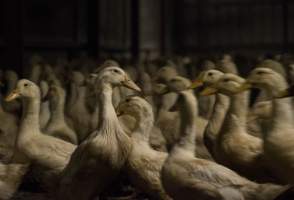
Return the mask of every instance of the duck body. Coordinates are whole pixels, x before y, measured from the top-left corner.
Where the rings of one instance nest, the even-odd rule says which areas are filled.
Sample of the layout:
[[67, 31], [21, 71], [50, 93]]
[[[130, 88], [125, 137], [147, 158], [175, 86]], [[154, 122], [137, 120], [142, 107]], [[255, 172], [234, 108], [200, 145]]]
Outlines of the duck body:
[[[139, 89], [127, 76], [124, 71], [117, 67], [108, 67], [103, 69], [102, 69], [98, 75], [96, 84], [99, 89], [98, 99], [99, 105], [99, 117], [100, 121], [97, 130], [92, 133], [75, 151], [68, 165], [64, 171], [59, 194], [61, 199], [69, 199], [88, 200], [100, 194], [110, 183], [114, 181], [126, 161], [129, 154], [132, 149], [132, 144], [130, 139], [123, 130], [116, 115], [112, 102], [113, 85], [126, 84], [130, 85], [137, 90]], [[83, 192], [78, 192], [82, 190]]]
[[276, 173], [284, 183], [293, 183], [294, 179], [293, 173], [294, 165], [294, 151], [293, 147], [294, 143], [294, 138], [293, 134], [294, 129], [293, 124], [293, 116], [292, 103], [290, 98], [274, 99], [280, 92], [288, 88], [288, 84], [283, 76], [271, 69], [261, 67], [253, 70], [250, 74], [247, 80], [247, 84], [250, 84], [251, 86], [256, 87], [263, 90], [268, 96], [272, 98], [272, 114], [269, 125], [266, 132], [263, 133], [264, 149], [264, 153], [266, 157], [270, 162], [272, 167]]
[[[43, 181], [49, 183], [48, 179], [50, 176], [50, 180], [57, 180], [60, 174], [69, 161], [71, 155], [77, 146], [74, 145], [54, 137], [46, 135], [40, 131], [39, 122], [40, 98], [40, 91], [38, 87], [33, 82], [23, 79], [18, 82], [16, 89], [7, 97], [7, 101], [20, 97], [22, 101], [23, 109], [19, 130], [16, 143], [17, 150], [24, 154], [37, 168], [43, 168], [42, 173], [39, 174], [43, 177], [38, 177]], [[52, 185], [56, 184], [52, 182]]]
[[146, 101], [139, 97], [131, 97], [126, 99], [126, 100], [119, 104], [118, 109], [119, 111], [132, 116], [136, 119], [136, 123], [135, 128], [131, 135], [131, 139], [133, 146], [132, 150], [129, 155], [124, 168], [134, 186], [151, 197], [157, 199], [171, 199], [166, 193], [163, 188], [161, 182], [160, 177], [160, 173], [164, 162], [167, 157], [167, 153], [154, 150], [151, 146], [149, 140], [151, 132], [154, 130], [154, 119], [152, 110], [152, 106]]
[[273, 199], [286, 189], [285, 187], [278, 186], [267, 184], [257, 184], [242, 177], [233, 171], [225, 167], [214, 162], [194, 157], [194, 149], [195, 125], [192, 123], [195, 116], [193, 109], [194, 105], [194, 95], [189, 91], [184, 91], [180, 93], [182, 97], [181, 115], [182, 117], [186, 116], [185, 123], [181, 125], [182, 134], [181, 138], [173, 148], [163, 166], [161, 174], [162, 183], [167, 193], [174, 199], [195, 199], [215, 200], [224, 199], [228, 200], [243, 199], [249, 200], [254, 199]]
[[160, 175], [161, 170], [164, 162], [167, 157], [167, 153], [155, 151], [148, 144], [139, 142], [133, 140], [133, 149], [129, 157], [125, 167], [132, 183], [142, 191], [157, 199], [171, 199], [164, 191], [161, 184]]

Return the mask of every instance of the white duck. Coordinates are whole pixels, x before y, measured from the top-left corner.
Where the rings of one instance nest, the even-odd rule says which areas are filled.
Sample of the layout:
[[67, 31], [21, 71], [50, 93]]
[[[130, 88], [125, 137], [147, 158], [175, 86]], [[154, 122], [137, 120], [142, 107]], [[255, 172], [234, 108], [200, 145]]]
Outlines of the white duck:
[[[214, 157], [214, 151], [216, 146], [217, 140], [218, 135], [222, 125], [229, 106], [229, 98], [222, 94], [218, 93], [214, 95], [215, 97], [215, 103], [214, 103], [211, 115], [209, 119], [203, 135], [203, 139], [206, 146], [206, 147], [212, 156]], [[212, 69], [211, 70], [207, 70], [200, 73], [196, 80], [192, 83], [191, 88], [196, 88], [202, 86], [210, 86], [214, 84], [222, 77], [224, 73], [220, 71]]]
[[36, 166], [43, 169], [41, 179], [45, 182], [50, 184], [54, 184], [53, 180], [55, 181], [59, 176], [60, 173], [64, 168], [67, 164], [76, 146], [72, 144], [62, 140], [45, 134], [41, 132], [40, 127], [39, 119], [40, 103], [40, 90], [38, 86], [31, 81], [24, 79], [19, 80], [15, 89], [6, 97], [6, 101], [11, 101], [18, 98], [22, 99], [23, 110], [17, 138], [16, 145], [17, 149], [22, 153]]
[[112, 101], [113, 88], [116, 86], [124, 86], [137, 91], [141, 90], [134, 82], [130, 80], [126, 73], [120, 68], [116, 66], [112, 66], [104, 68], [97, 74], [96, 85], [98, 87], [99, 113], [99, 117], [100, 121], [97, 130], [92, 133], [77, 149], [74, 153], [69, 164], [65, 170], [61, 185], [60, 193], [59, 194], [61, 199], [71, 199], [88, 200], [101, 193], [116, 177], [125, 163], [132, 148], [132, 144], [129, 137], [125, 133], [120, 125], [113, 106]]
[[[165, 112], [165, 120], [159, 122], [166, 122], [161, 124], [160, 128], [164, 128], [162, 131], [165, 138], [167, 138], [168, 149], [177, 141], [178, 141], [180, 134], [179, 129], [182, 118], [180, 116], [178, 111], [175, 111], [171, 112], [170, 109], [173, 105], [173, 104], [169, 105], [169, 109], [168, 111], [166, 106], [164, 110], [162, 106], [159, 112]], [[198, 111], [197, 100], [196, 98], [196, 113], [197, 117], [195, 119], [195, 124], [199, 127], [197, 133], [196, 140], [198, 147], [196, 148], [196, 152], [199, 157], [207, 159], [212, 159], [203, 142], [203, 133], [205, 128], [207, 124], [207, 120], [204, 119], [198, 115]], [[183, 77], [179, 76], [174, 76], [176, 77], [171, 78], [167, 83], [173, 82], [174, 86], [175, 87], [177, 87], [182, 88], [184, 84], [188, 88], [191, 84], [191, 82], [187, 79]], [[162, 85], [162, 89], [157, 88], [159, 93], [161, 93], [161, 90], [165, 90], [166, 89], [166, 85]], [[175, 96], [175, 101], [178, 96], [177, 93], [172, 92]], [[165, 98], [169, 95], [164, 93], [163, 98]], [[172, 113], [174, 115], [168, 115], [168, 113]]]
[[226, 73], [213, 85], [205, 88], [202, 94], [210, 94], [221, 93], [228, 96], [230, 99], [230, 104], [217, 138], [214, 153], [214, 157], [216, 161], [226, 166], [255, 181], [272, 181], [270, 171], [263, 153], [263, 141], [259, 138], [248, 134], [247, 127], [248, 99], [248, 92], [237, 93], [239, 88], [246, 80], [234, 74]]
[[[291, 98], [272, 99], [273, 104], [271, 120], [267, 131], [263, 134], [264, 148], [264, 153], [270, 161], [271, 165], [276, 171], [280, 178], [284, 180], [287, 183], [294, 183], [294, 177], [293, 173], [294, 167], [294, 155], [293, 157], [294, 149], [294, 137], [293, 133], [294, 129], [293, 124], [293, 111], [292, 107]], [[279, 95], [281, 91], [286, 90], [288, 86], [287, 82], [283, 76], [271, 69], [267, 68], [257, 68], [252, 71], [247, 79], [247, 82], [242, 86], [240, 90], [247, 89], [251, 87], [256, 87], [261, 89], [265, 92], [268, 97], [272, 98]]]
[[167, 156], [167, 153], [157, 151], [153, 149], [150, 145], [149, 138], [153, 128], [154, 120], [154, 116], [152, 110], [152, 106], [145, 100], [139, 97], [130, 97], [120, 103], [117, 110], [119, 114], [124, 114], [132, 116], [136, 119], [136, 126], [133, 132], [131, 137], [133, 148], [127, 160], [125, 168], [131, 180], [135, 187], [137, 187], [142, 191], [146, 193], [150, 196], [156, 199], [170, 199], [163, 189], [161, 183], [160, 177], [160, 173], [163, 163]]
[[70, 128], [66, 121], [64, 114], [64, 110], [65, 98], [66, 96], [65, 91], [61, 86], [55, 85], [51, 85], [47, 95], [47, 97], [49, 100], [49, 104], [50, 112], [51, 114], [50, 119], [45, 128], [44, 131], [47, 134], [64, 140], [73, 144], [78, 144], [78, 140], [75, 131]]
[[[196, 100], [192, 90], [176, 90], [180, 95], [177, 102], [180, 107], [180, 115], [183, 119], [181, 125], [181, 137], [171, 150], [163, 166], [161, 174], [162, 183], [166, 192], [175, 200], [189, 199], [192, 200], [202, 199], [209, 200], [237, 200], [241, 199], [252, 200], [266, 200], [273, 199], [287, 188], [268, 184], [262, 184], [260, 185], [243, 178], [233, 171], [223, 166], [210, 161], [198, 158], [194, 156], [195, 148], [195, 140], [197, 129], [194, 122], [196, 117]], [[171, 85], [169, 90], [175, 90]]]

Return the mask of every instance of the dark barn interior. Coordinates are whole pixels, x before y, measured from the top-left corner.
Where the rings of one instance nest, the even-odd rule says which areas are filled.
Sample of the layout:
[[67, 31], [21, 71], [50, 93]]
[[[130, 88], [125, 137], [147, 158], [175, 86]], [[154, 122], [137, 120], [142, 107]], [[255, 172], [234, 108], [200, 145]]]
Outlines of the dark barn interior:
[[0, 199], [29, 200], [288, 200], [294, 199], [294, 114], [294, 5], [294, 0], [49, 0], [0, 0]]

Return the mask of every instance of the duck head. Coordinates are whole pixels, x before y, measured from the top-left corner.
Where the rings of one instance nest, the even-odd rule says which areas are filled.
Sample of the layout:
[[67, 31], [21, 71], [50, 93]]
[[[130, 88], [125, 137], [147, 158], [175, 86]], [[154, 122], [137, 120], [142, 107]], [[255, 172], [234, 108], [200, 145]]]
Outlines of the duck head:
[[245, 83], [245, 79], [244, 79], [237, 75], [229, 73], [226, 73], [221, 76], [217, 82], [205, 88], [205, 89], [199, 94], [204, 96], [211, 95], [217, 93], [221, 93], [227, 95], [227, 96], [231, 96], [236, 94], [240, 92], [239, 88]]
[[140, 97], [136, 96], [132, 96], [128, 97], [123, 101], [119, 104], [116, 110], [118, 115], [124, 115], [124, 114], [132, 116], [136, 118], [143, 117], [141, 116], [146, 116], [152, 114], [153, 116], [152, 110], [152, 106], [144, 99]]
[[195, 81], [193, 81], [190, 87], [192, 89], [197, 88], [203, 86], [210, 86], [216, 83], [220, 78], [220, 77], [224, 75], [224, 73], [218, 70], [210, 69], [212, 70], [207, 70], [200, 73], [198, 77], [197, 77]]
[[95, 82], [99, 81], [105, 84], [109, 84], [114, 87], [118, 86], [122, 86], [136, 91], [141, 92], [141, 90], [129, 77], [126, 72], [119, 67], [115, 66], [112, 66], [101, 69], [101, 71], [97, 74], [92, 74], [92, 76], [95, 76]]
[[33, 82], [26, 79], [20, 79], [17, 84], [15, 89], [5, 98], [6, 102], [7, 100], [8, 102], [18, 98], [40, 98], [40, 91], [38, 86], [34, 83]]
[[287, 90], [288, 85], [284, 77], [279, 73], [271, 69], [267, 68], [255, 68], [255, 69], [251, 71], [246, 81], [239, 89], [239, 91], [242, 91], [247, 90], [251, 88], [257, 88], [263, 90], [264, 90], [270, 95], [273, 97], [279, 96], [280, 92], [285, 90], [286, 88]]

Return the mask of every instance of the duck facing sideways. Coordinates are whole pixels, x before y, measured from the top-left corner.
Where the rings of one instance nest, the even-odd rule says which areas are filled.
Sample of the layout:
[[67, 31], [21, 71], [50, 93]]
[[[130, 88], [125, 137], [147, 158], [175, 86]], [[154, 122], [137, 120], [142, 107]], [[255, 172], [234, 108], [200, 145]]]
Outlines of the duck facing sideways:
[[210, 161], [198, 158], [194, 156], [195, 148], [195, 135], [197, 128], [194, 122], [196, 115], [195, 96], [191, 90], [183, 90], [181, 91], [176, 91], [180, 94], [177, 102], [180, 108], [180, 115], [183, 119], [181, 125], [181, 136], [177, 143], [174, 145], [165, 162], [162, 169], [161, 176], [162, 183], [166, 192], [175, 200], [185, 199], [196, 200], [200, 199], [207, 200], [260, 200], [265, 200], [274, 199], [281, 193], [285, 191], [288, 188], [269, 184], [257, 184], [242, 177], [233, 171], [223, 166]]
[[274, 98], [281, 95], [281, 91], [285, 91], [288, 87], [287, 82], [283, 76], [276, 72], [270, 69], [266, 68], [255, 68], [250, 74], [247, 79], [247, 81], [240, 89], [240, 91], [254, 87], [261, 89], [267, 93], [268, 97], [272, 98], [272, 114], [270, 118], [270, 122], [266, 132], [263, 133], [264, 147], [264, 152], [267, 157], [271, 162], [270, 163], [281, 179], [283, 179], [285, 183], [294, 183], [294, 176], [293, 172], [294, 168], [294, 137], [293, 133], [294, 129], [293, 122], [293, 112], [291, 98]]
[[117, 86], [122, 86], [127, 87], [136, 91], [140, 91], [140, 89], [127, 75], [122, 69], [117, 66], [110, 66], [102, 69], [98, 73], [95, 82], [99, 106], [99, 124], [97, 130], [90, 134], [88, 138], [82, 143], [81, 143], [73, 154], [68, 165], [64, 171], [59, 194], [59, 199], [84, 200], [88, 200], [100, 194], [109, 184], [113, 182], [119, 173], [132, 149], [132, 144], [130, 139], [123, 130], [118, 119], [112, 102], [113, 88]]
[[[76, 146], [72, 144], [51, 136], [45, 134], [40, 131], [39, 115], [40, 107], [40, 90], [38, 86], [31, 81], [24, 79], [19, 80], [15, 89], [6, 97], [6, 101], [11, 101], [15, 99], [20, 98], [22, 102], [23, 107], [22, 116], [20, 124], [19, 131], [17, 137], [16, 146], [18, 150], [22, 153], [35, 165], [43, 169], [44, 175], [41, 179], [50, 184], [54, 185], [54, 181], [58, 179], [61, 172], [67, 164]], [[48, 177], [50, 181], [47, 180]]]
[[132, 116], [136, 119], [136, 125], [134, 131], [132, 132], [131, 139], [133, 144], [133, 148], [127, 160], [125, 168], [129, 176], [135, 187], [137, 187], [142, 191], [156, 199], [171, 199], [164, 191], [161, 183], [160, 176], [160, 172], [163, 164], [167, 156], [167, 153], [157, 151], [151, 148], [149, 141], [150, 133], [152, 130], [154, 123], [154, 116], [152, 110], [152, 106], [145, 100], [139, 97], [129, 97], [124, 101], [119, 104], [117, 112], [120, 114], [124, 114]]
[[236, 171], [254, 181], [265, 182], [273, 181], [270, 171], [263, 153], [263, 141], [259, 138], [248, 134], [247, 129], [248, 98], [248, 92], [244, 92], [238, 93], [238, 90], [245, 81], [246, 80], [234, 74], [228, 74], [223, 75], [214, 85], [205, 88], [205, 90], [201, 94], [206, 95], [218, 93], [224, 94], [230, 98], [230, 104], [224, 120], [218, 135], [214, 151], [215, 160], [220, 163]]
[[[227, 112], [229, 104], [229, 99], [227, 96], [220, 93], [216, 93], [215, 96], [215, 102], [213, 106], [212, 112], [207, 125], [205, 128], [203, 136], [204, 143], [206, 147], [212, 156], [213, 157], [215, 158], [215, 153], [214, 151], [216, 146], [217, 138]], [[222, 77], [224, 73], [220, 71], [212, 69], [211, 70], [207, 70], [200, 73], [196, 80], [193, 82], [190, 88], [196, 88], [206, 86], [210, 86], [214, 84]], [[211, 94], [210, 96], [207, 97], [211, 97]]]

